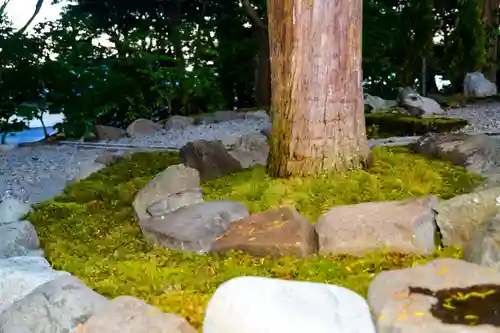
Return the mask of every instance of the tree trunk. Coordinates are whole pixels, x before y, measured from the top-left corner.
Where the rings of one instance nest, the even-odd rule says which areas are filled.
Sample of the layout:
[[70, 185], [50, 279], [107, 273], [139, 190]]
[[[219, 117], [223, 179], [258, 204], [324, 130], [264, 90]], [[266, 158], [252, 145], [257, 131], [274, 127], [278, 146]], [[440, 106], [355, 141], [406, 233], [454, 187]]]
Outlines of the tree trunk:
[[362, 91], [361, 42], [363, 1], [339, 0], [268, 0], [268, 9], [271, 62], [272, 92], [271, 106], [273, 122], [272, 134], [268, 164], [268, 173], [273, 177], [303, 176], [316, 174], [327, 171], [354, 169], [363, 167], [369, 153], [367, 144]]

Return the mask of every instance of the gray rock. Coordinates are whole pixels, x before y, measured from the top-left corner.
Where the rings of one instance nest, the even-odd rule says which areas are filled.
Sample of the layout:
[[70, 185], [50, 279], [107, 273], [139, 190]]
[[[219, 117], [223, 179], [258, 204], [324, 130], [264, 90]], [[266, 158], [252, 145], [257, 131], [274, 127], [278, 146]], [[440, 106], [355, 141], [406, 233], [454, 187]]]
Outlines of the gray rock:
[[398, 88], [397, 103], [400, 105], [402, 105], [405, 99], [407, 99], [410, 95], [419, 94], [414, 89], [408, 86], [406, 87], [402, 87]]
[[239, 161], [243, 168], [248, 168], [255, 165], [266, 165], [269, 152], [269, 147], [267, 143], [267, 139], [264, 135], [255, 133], [246, 135], [240, 137], [232, 147], [229, 153], [232, 157]]
[[327, 254], [338, 254], [363, 255], [372, 251], [387, 250], [405, 253], [430, 254], [435, 250], [435, 209], [438, 199], [433, 195], [413, 199], [398, 201], [372, 202], [350, 205], [333, 207], [320, 217], [316, 225], [319, 241], [319, 252]]
[[251, 119], [253, 118], [258, 119], [262, 119], [269, 122], [271, 121], [270, 115], [264, 110], [258, 110], [254, 111], [249, 111], [245, 113], [245, 119]]
[[229, 111], [215, 111], [213, 115], [215, 122], [219, 123], [221, 122], [234, 120], [239, 119], [244, 119], [245, 117], [245, 113], [233, 111], [227, 110]]
[[194, 125], [195, 119], [191, 117], [178, 115], [172, 115], [174, 116], [170, 116], [164, 126], [164, 128], [168, 130], [177, 129], [182, 129], [192, 125]]
[[202, 181], [210, 180], [222, 177], [235, 172], [243, 170], [241, 163], [229, 154], [221, 140], [214, 141], [198, 140], [193, 142], [190, 142], [181, 148], [179, 153], [182, 160], [185, 165], [198, 170]]
[[136, 298], [128, 296], [119, 296], [111, 301], [103, 308], [93, 315], [83, 326], [79, 333], [136, 333], [140, 332], [149, 333], [197, 333], [197, 331], [184, 319], [174, 314], [166, 313]]
[[112, 127], [113, 126], [96, 125], [95, 127], [96, 135], [98, 140], [106, 140], [104, 141], [113, 140], [117, 140], [122, 138], [126, 136], [127, 135], [126, 131], [120, 128]]
[[5, 333], [62, 333], [71, 332], [80, 325], [87, 321], [93, 314], [98, 312], [109, 302], [106, 298], [93, 291], [75, 277], [68, 275], [44, 284], [35, 289], [28, 295], [14, 303], [2, 313], [0, 313], [0, 332]]
[[3, 223], [14, 222], [19, 220], [29, 213], [31, 209], [31, 205], [23, 202], [18, 199], [12, 197], [8, 197], [3, 199], [0, 203], [0, 224]]
[[[43, 257], [29, 256], [23, 256], [19, 257], [12, 257], [5, 259], [0, 259], [0, 314], [15, 302], [23, 298], [41, 285], [56, 279], [64, 275], [70, 275], [66, 272], [58, 271], [53, 270], [48, 262]], [[1, 325], [0, 332], [2, 332]]]
[[460, 195], [447, 200], [440, 201], [436, 209], [438, 213], [436, 221], [442, 236], [442, 243], [447, 246], [452, 245], [463, 247], [469, 242], [478, 227], [500, 212], [500, 187], [496, 187], [487, 190]]
[[500, 271], [500, 214], [498, 214], [477, 227], [468, 244], [465, 246], [463, 259], [469, 262], [493, 268], [498, 271]]
[[412, 147], [416, 152], [426, 156], [441, 158], [447, 160], [456, 165], [465, 167], [468, 171], [478, 173], [485, 173], [495, 166], [496, 155], [495, 150], [498, 148], [494, 139], [486, 135], [482, 134], [471, 135], [467, 134], [442, 134], [430, 133], [421, 137]]
[[210, 300], [207, 307], [203, 324], [203, 333], [261, 333], [266, 332], [307, 333], [376, 333], [375, 329], [367, 303], [361, 296], [350, 290], [336, 285], [310, 282], [281, 280], [262, 277], [245, 276], [232, 279], [219, 286]]
[[39, 246], [39, 242], [35, 228], [29, 221], [19, 221], [0, 224], [0, 259], [19, 256], [25, 256], [31, 254], [35, 254]]
[[229, 201], [208, 201], [180, 208], [159, 218], [153, 218], [139, 221], [141, 228], [147, 240], [153, 243], [172, 249], [183, 250], [188, 252], [201, 253], [206, 253], [210, 251], [213, 242], [227, 231], [231, 223], [239, 220], [249, 215], [247, 208], [241, 203]]
[[[200, 177], [198, 171], [195, 169], [187, 167], [183, 164], [169, 166], [169, 167], [155, 176], [148, 184], [137, 193], [133, 203], [133, 207], [138, 220], [145, 220], [150, 218], [151, 214], [148, 209], [156, 214], [162, 209], [162, 205], [165, 204], [164, 208], [168, 210], [171, 207], [179, 207], [183, 204], [195, 203], [197, 197], [191, 197], [179, 196], [179, 194], [186, 192], [197, 192], [200, 188]], [[191, 202], [186, 200], [191, 198], [195, 201]], [[168, 200], [162, 204], [161, 200]]]
[[201, 188], [196, 189], [191, 189], [178, 193], [172, 194], [165, 198], [158, 201], [151, 205], [147, 207], [147, 212], [153, 217], [160, 217], [182, 207], [191, 205], [203, 202], [203, 192]]
[[441, 115], [444, 114], [444, 110], [441, 107], [439, 103], [432, 99], [425, 97], [421, 96], [418, 94], [410, 94], [402, 101], [401, 105], [408, 110], [408, 113], [413, 116], [421, 117], [437, 115]]
[[271, 138], [272, 130], [272, 125], [268, 125], [270, 126], [266, 126], [261, 130], [261, 134], [262, 134], [269, 140]]
[[385, 100], [377, 96], [373, 96], [369, 94], [365, 93], [363, 94], [364, 100], [364, 104], [370, 106], [371, 110], [371, 112], [375, 112], [386, 111], [391, 108], [397, 105], [397, 101]]
[[127, 134], [132, 137], [137, 136], [151, 135], [163, 129], [163, 126], [152, 121], [148, 119], [146, 119], [140, 118], [131, 123], [127, 128], [126, 131]]
[[467, 73], [464, 79], [463, 86], [464, 91], [463, 92], [465, 97], [480, 98], [489, 97], [497, 94], [497, 88], [496, 84], [492, 82], [485, 78], [483, 74], [479, 72], [474, 72], [470, 73]]
[[206, 114], [193, 118], [195, 119], [194, 122], [195, 125], [205, 125], [212, 124], [217, 122], [213, 114]]

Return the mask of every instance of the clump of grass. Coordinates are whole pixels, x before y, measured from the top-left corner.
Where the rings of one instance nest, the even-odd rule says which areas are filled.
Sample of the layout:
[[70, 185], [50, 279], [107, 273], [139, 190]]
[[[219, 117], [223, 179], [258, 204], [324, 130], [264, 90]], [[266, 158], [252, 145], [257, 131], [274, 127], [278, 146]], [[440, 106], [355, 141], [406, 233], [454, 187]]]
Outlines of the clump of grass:
[[[364, 295], [372, 278], [380, 271], [410, 266], [440, 257], [461, 257], [460, 249], [448, 248], [427, 257], [389, 253], [374, 253], [361, 258], [346, 256], [331, 257], [318, 255], [306, 259], [286, 258], [276, 259], [256, 259], [244, 254], [235, 252], [225, 255], [195, 255], [155, 247], [146, 243], [134, 218], [131, 204], [137, 191], [155, 175], [170, 165], [179, 163], [179, 156], [171, 153], [139, 153], [119, 162], [86, 179], [68, 187], [61, 196], [38, 206], [27, 218], [35, 224], [48, 259], [56, 269], [66, 270], [80, 278], [92, 288], [105, 296], [133, 295], [168, 312], [177, 313], [185, 317], [196, 327], [200, 327], [206, 304], [218, 285], [231, 278], [244, 275], [253, 275], [331, 283], [346, 287]], [[396, 200], [433, 193], [444, 199], [471, 189], [480, 181], [480, 177], [468, 173], [463, 169], [444, 162], [414, 155], [406, 149], [377, 148], [373, 154], [373, 166], [368, 170], [306, 178], [292, 178], [285, 180], [270, 179], [261, 167], [246, 171], [204, 184], [205, 198], [236, 200], [245, 203], [252, 213], [285, 204], [294, 206], [313, 222], [331, 206], [381, 200]]]

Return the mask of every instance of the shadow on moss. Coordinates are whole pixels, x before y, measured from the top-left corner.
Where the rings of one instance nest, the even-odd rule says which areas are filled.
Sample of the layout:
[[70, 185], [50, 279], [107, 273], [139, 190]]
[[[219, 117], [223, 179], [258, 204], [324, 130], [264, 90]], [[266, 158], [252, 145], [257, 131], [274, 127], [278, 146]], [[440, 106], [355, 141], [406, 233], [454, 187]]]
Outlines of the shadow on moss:
[[[244, 275], [253, 275], [331, 283], [346, 287], [364, 295], [373, 276], [383, 270], [407, 267], [439, 257], [458, 257], [462, 254], [458, 249], [448, 248], [427, 257], [385, 253], [376, 253], [360, 258], [346, 256], [332, 257], [316, 255], [306, 259], [285, 258], [277, 259], [256, 259], [241, 253], [233, 253], [223, 256], [189, 254], [155, 247], [145, 242], [138, 224], [134, 219], [131, 204], [137, 191], [159, 172], [170, 165], [180, 163], [177, 154], [153, 153], [140, 153], [119, 162], [84, 180], [69, 186], [59, 198], [38, 205], [28, 218], [36, 227], [47, 257], [54, 268], [68, 271], [80, 278], [92, 288], [105, 296], [133, 295], [168, 312], [177, 313], [187, 318], [195, 327], [200, 327], [205, 307], [211, 295], [220, 284], [231, 278]], [[253, 213], [282, 205], [293, 205], [313, 222], [331, 206], [381, 200], [398, 200], [433, 193], [444, 199], [469, 190], [479, 183], [481, 178], [445, 162], [414, 155], [404, 148], [389, 149], [378, 148], [374, 150], [372, 167], [366, 170], [307, 178], [269, 179], [262, 168], [256, 168], [203, 184], [207, 200], [227, 199], [242, 201]]]

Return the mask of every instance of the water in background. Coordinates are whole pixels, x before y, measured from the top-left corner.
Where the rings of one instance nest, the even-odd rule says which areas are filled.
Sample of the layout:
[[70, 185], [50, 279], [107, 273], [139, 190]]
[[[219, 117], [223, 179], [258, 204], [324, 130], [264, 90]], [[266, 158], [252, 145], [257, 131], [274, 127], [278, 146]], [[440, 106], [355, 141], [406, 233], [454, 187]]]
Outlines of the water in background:
[[[6, 138], [6, 144], [17, 144], [35, 142], [41, 141], [45, 138], [42, 126], [37, 128], [32, 128], [19, 132], [9, 133]], [[58, 132], [52, 127], [47, 127], [48, 135], [52, 135]]]
[[[24, 131], [9, 133], [6, 139], [6, 144], [15, 144], [35, 142], [41, 141], [45, 138], [44, 136], [43, 129], [39, 120], [33, 120], [28, 122], [29, 129], [24, 130]], [[44, 123], [46, 124], [48, 133], [50, 135], [56, 134], [57, 132], [53, 127], [54, 125], [62, 120], [64, 116], [61, 114], [48, 114], [43, 117], [44, 119]]]

